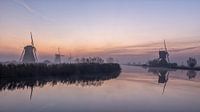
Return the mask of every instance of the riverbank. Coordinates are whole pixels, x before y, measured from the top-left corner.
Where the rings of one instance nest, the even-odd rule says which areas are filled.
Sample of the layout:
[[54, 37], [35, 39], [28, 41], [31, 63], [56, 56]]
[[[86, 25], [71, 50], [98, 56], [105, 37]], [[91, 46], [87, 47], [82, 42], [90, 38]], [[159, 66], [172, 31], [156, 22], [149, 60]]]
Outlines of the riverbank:
[[143, 68], [147, 67], [156, 68], [160, 68], [173, 69], [187, 70], [189, 70], [200, 71], [200, 67], [193, 67], [193, 68], [185, 66], [152, 66], [144, 64], [138, 65], [125, 64], [128, 66], [136, 66], [145, 67]]

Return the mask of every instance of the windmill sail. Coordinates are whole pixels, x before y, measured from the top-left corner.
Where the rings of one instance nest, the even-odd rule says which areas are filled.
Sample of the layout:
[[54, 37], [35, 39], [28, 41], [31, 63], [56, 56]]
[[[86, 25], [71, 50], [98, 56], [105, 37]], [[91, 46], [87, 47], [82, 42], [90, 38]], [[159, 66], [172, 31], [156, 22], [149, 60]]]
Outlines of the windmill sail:
[[32, 32], [30, 32], [31, 38], [31, 44], [34, 48], [34, 43], [32, 35]]
[[37, 54], [36, 55], [36, 50], [33, 39], [32, 32], [30, 32], [31, 38], [31, 45], [33, 46], [34, 52], [35, 60], [38, 61]]
[[167, 54], [167, 61], [170, 62], [169, 58], [169, 54], [167, 48], [165, 40], [164, 41], [164, 47]]
[[31, 101], [33, 94], [33, 85], [31, 88], [30, 99]]
[[19, 62], [20, 61], [21, 62], [24, 54], [24, 50], [23, 50], [20, 56]]
[[166, 83], [165, 81], [164, 86], [163, 89], [162, 94], [164, 94], [167, 84], [169, 75], [169, 73], [168, 71], [166, 78]]

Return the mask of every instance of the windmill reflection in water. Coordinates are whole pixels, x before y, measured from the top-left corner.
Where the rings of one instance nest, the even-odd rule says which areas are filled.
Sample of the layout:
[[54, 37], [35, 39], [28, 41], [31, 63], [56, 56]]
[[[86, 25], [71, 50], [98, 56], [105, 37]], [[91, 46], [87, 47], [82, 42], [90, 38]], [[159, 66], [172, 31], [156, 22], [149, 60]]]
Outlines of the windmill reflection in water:
[[158, 83], [164, 84], [162, 94], [164, 94], [165, 90], [169, 77], [169, 70], [171, 69], [166, 69], [162, 68], [164, 69], [160, 68], [159, 69], [157, 68], [150, 68], [149, 67], [148, 72], [150, 72], [158, 76]]
[[[172, 69], [160, 68], [152, 68], [154, 67], [150, 68], [149, 67], [148, 72], [150, 72], [158, 76], [158, 83], [160, 84], [164, 84], [162, 94], [164, 94], [167, 84], [167, 83], [169, 79], [169, 75], [170, 73], [168, 72], [175, 71], [176, 71], [176, 69]], [[193, 70], [188, 70], [186, 75], [188, 78], [190, 80], [196, 77], [197, 76], [197, 72]]]

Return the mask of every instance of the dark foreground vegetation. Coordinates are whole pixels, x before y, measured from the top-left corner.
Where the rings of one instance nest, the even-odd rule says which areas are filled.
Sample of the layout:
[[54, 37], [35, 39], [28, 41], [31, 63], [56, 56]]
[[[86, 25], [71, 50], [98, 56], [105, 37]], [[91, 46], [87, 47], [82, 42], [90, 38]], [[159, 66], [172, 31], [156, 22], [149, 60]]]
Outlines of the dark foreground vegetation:
[[15, 65], [11, 64], [13, 65], [0, 65], [0, 91], [7, 89], [10, 90], [18, 89], [22, 88], [37, 87], [37, 86], [41, 87], [49, 83], [53, 85], [58, 84], [56, 83], [73, 84], [79, 84], [83, 86], [86, 85], [90, 85], [97, 86], [101, 85], [104, 80], [107, 80], [118, 77], [120, 73], [121, 67], [117, 64], [60, 64], [54, 65], [40, 64], [23, 64]]
[[14, 65], [16, 64], [2, 65], [1, 63], [0, 68], [0, 76], [1, 78], [6, 77], [13, 78], [11, 77], [18, 78], [30, 77], [45, 76], [65, 76], [77, 74], [83, 74], [81, 75], [90, 74], [98, 74], [107, 73], [120, 72], [121, 70], [120, 65], [118, 64], [110, 63], [112, 64], [107, 63], [103, 64], [93, 63], [83, 63], [79, 64], [50, 64], [52, 65], [44, 64], [20, 64]]

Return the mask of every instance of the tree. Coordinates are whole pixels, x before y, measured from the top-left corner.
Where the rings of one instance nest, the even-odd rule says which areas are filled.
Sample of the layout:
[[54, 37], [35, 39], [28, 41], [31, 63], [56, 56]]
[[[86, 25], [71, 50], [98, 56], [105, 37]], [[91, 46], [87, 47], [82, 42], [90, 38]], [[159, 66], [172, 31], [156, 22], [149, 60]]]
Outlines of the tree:
[[114, 63], [114, 59], [112, 57], [108, 57], [110, 58], [107, 58], [106, 62], [107, 60], [107, 63]]
[[194, 58], [189, 57], [189, 59], [187, 61], [188, 66], [192, 68], [196, 66], [197, 64], [197, 60]]

